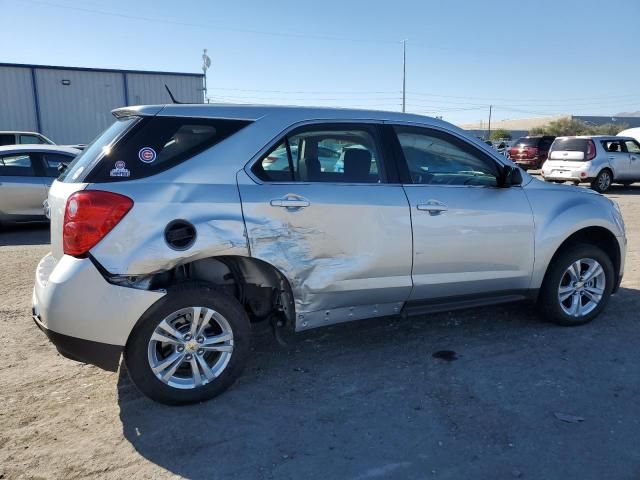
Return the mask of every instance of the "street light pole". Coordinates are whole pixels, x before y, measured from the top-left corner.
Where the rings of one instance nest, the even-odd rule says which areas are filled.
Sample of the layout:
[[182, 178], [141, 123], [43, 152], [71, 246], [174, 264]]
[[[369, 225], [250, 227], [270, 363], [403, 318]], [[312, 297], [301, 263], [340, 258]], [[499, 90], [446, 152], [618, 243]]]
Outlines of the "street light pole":
[[407, 40], [402, 40], [403, 50], [403, 64], [402, 87], [402, 112], [404, 113], [406, 109], [406, 44]]

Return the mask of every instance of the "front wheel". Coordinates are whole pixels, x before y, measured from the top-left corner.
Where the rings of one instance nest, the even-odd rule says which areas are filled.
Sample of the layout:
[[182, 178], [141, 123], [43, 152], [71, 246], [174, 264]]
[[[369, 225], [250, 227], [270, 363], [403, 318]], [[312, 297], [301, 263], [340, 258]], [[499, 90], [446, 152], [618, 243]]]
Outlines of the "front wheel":
[[145, 313], [131, 334], [124, 351], [125, 364], [133, 382], [143, 394], [158, 402], [171, 405], [189, 404], [211, 399], [226, 390], [240, 375], [249, 353], [250, 339], [250, 326], [248, 317], [236, 299], [212, 288], [204, 286], [184, 286], [171, 289]]
[[607, 191], [610, 187], [613, 180], [610, 170], [604, 169], [598, 174], [591, 184], [591, 188], [599, 193], [603, 193]]
[[605, 306], [611, 294], [614, 284], [614, 269], [610, 258], [599, 247], [584, 244], [572, 247], [559, 254], [549, 268], [540, 293], [539, 306], [548, 319], [558, 324], [568, 326], [579, 325], [589, 322], [597, 316]]

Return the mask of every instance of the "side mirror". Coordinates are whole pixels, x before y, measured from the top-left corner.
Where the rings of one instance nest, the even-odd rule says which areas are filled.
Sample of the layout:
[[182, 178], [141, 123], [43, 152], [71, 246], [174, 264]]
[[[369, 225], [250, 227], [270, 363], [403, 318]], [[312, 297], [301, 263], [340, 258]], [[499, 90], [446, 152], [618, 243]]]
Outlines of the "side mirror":
[[502, 187], [508, 187], [520, 185], [522, 184], [523, 179], [520, 168], [512, 166], [505, 166], [503, 170], [502, 183]]

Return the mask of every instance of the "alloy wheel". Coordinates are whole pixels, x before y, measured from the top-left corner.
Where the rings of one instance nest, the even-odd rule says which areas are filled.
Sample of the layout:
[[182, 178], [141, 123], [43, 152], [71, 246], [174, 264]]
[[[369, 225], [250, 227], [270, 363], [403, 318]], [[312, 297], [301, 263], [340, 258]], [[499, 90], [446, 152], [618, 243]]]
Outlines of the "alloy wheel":
[[598, 179], [598, 186], [601, 191], [606, 191], [609, 187], [611, 182], [611, 178], [609, 173], [607, 171], [603, 171], [600, 175]]
[[210, 308], [196, 306], [181, 309], [165, 317], [155, 329], [148, 343], [148, 361], [152, 371], [159, 380], [172, 387], [180, 389], [193, 389], [203, 386], [220, 376], [230, 361], [234, 346], [233, 332], [227, 320], [221, 314]]
[[567, 268], [562, 277], [558, 289], [558, 300], [564, 313], [575, 318], [579, 318], [589, 314], [599, 305], [603, 297], [605, 291], [606, 277], [604, 270], [598, 261], [590, 258], [583, 258], [574, 262]]

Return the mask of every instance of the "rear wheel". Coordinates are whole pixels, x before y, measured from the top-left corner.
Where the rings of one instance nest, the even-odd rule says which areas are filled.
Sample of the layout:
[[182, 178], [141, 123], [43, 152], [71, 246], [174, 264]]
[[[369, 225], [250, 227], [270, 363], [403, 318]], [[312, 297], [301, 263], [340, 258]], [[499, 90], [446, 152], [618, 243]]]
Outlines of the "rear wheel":
[[250, 335], [249, 319], [240, 304], [232, 297], [209, 287], [199, 286], [187, 286], [172, 289], [145, 313], [131, 335], [124, 350], [124, 360], [132, 380], [142, 393], [158, 402], [173, 405], [186, 404], [204, 401], [214, 397], [226, 390], [240, 375], [249, 353]]
[[567, 249], [559, 254], [549, 268], [540, 293], [539, 306], [548, 319], [558, 324], [568, 326], [584, 324], [590, 321], [598, 315], [606, 305], [614, 285], [614, 269], [610, 258], [600, 249], [592, 245], [581, 244]]
[[610, 187], [613, 180], [612, 176], [611, 171], [607, 169], [603, 169], [596, 177], [591, 184], [591, 188], [599, 193], [603, 193], [607, 191]]

